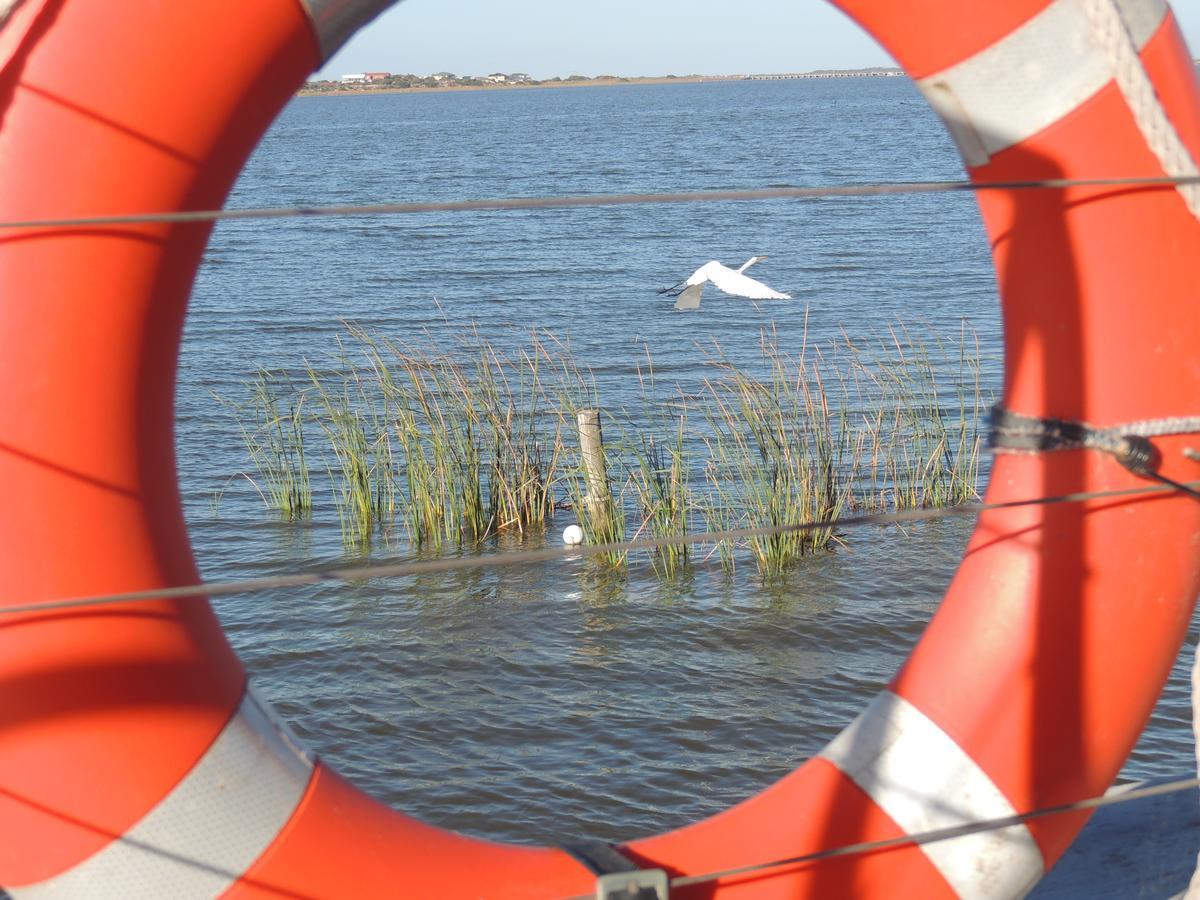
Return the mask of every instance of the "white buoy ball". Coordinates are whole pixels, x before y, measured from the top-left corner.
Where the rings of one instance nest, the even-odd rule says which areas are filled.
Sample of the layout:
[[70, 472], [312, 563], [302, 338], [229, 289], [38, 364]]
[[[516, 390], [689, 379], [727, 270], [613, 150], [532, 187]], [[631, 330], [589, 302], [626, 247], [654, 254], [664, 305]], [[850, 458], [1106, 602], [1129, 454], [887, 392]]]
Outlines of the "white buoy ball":
[[582, 528], [579, 525], [573, 524], [566, 527], [563, 532], [562, 537], [563, 542], [568, 545], [578, 545], [583, 543], [584, 535]]

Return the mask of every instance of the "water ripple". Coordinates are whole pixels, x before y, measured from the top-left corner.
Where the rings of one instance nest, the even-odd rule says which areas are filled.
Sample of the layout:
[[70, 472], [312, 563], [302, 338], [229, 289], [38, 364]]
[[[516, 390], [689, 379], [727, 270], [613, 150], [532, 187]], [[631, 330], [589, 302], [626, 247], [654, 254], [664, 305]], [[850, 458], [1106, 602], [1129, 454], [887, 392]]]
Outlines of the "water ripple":
[[[260, 687], [306, 742], [359, 785], [424, 820], [495, 839], [550, 843], [570, 834], [616, 840], [684, 825], [754, 794], [820, 749], [890, 678], [924, 627], [962, 552], [968, 525], [946, 522], [853, 535], [845, 551], [808, 558], [787, 585], [764, 585], [745, 570], [730, 578], [711, 560], [680, 584], [660, 584], [643, 562], [613, 580], [578, 558], [532, 568], [439, 575], [224, 598], [216, 606], [231, 640]], [[955, 336], [964, 320], [979, 333], [989, 385], [999, 384], [1000, 337], [994, 278], [978, 213], [970, 197], [914, 196], [599, 208], [563, 211], [220, 223], [199, 276], [181, 358], [177, 432], [180, 478], [199, 564], [208, 578], [246, 577], [344, 561], [335, 511], [326, 497], [312, 526], [274, 524], [244, 472], [251, 468], [233, 414], [212, 399], [245, 400], [247, 383], [260, 366], [293, 374], [342, 369], [335, 340], [349, 320], [396, 341], [448, 341], [472, 328], [504, 347], [520, 346], [534, 327], [565, 337], [612, 410], [644, 404], [635, 373], [649, 351], [660, 383], [695, 391], [714, 345], [749, 366], [768, 327], [785, 346], [876, 341], [897, 320], [934, 335]], [[556, 91], [397, 95], [294, 102], [260, 146], [238, 184], [230, 206], [685, 190], [963, 177], [946, 133], [906, 79], [846, 79]], [[762, 307], [708, 291], [699, 314], [677, 315], [655, 292], [711, 258], [737, 262], [766, 253], [759, 277], [803, 299]], [[1174, 774], [1191, 761], [1187, 680], [1182, 662], [1125, 774], [1136, 777]], [[374, 549], [379, 556], [412, 554], [398, 543]]]

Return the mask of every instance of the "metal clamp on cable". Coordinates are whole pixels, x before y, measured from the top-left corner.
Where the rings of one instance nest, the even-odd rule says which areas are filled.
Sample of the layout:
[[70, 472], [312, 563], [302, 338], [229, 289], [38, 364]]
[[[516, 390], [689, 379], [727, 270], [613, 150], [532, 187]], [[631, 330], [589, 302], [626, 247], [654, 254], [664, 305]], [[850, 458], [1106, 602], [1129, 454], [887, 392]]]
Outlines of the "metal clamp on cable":
[[666, 871], [659, 869], [651, 869], [609, 874], [599, 876], [596, 885], [596, 900], [669, 900], [669, 884]]
[[1141, 477], [1155, 480], [1195, 497], [1200, 497], [1200, 491], [1162, 475], [1158, 470], [1162, 460], [1161, 454], [1149, 439], [1151, 435], [1192, 433], [1200, 429], [1200, 419], [1195, 417], [1151, 420], [1108, 428], [1097, 428], [1082, 422], [1060, 419], [1025, 416], [996, 405], [991, 409], [988, 447], [995, 452], [1036, 453], [1073, 449], [1092, 449], [1110, 454], [1127, 470]]
[[562, 845], [562, 849], [596, 875], [596, 900], [669, 900], [669, 878], [663, 869], [639, 869], [636, 863], [618, 850], [615, 846], [602, 841], [582, 841]]

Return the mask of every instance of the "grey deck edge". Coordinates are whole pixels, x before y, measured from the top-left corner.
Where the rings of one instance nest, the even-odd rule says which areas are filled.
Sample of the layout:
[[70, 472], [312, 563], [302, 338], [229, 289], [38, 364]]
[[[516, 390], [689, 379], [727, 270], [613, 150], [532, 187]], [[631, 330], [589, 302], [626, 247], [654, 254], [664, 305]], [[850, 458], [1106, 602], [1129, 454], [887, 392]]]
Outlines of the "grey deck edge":
[[[1186, 891], [1200, 851], [1200, 793], [1193, 790], [1133, 801], [1098, 810], [1064, 856], [1028, 896], [1034, 900], [1059, 900], [1063, 898], [1114, 898], [1142, 900], [1181, 897]], [[1145, 783], [1151, 784], [1173, 780], [1164, 778]], [[1118, 786], [1112, 790], [1123, 790], [1129, 786]]]

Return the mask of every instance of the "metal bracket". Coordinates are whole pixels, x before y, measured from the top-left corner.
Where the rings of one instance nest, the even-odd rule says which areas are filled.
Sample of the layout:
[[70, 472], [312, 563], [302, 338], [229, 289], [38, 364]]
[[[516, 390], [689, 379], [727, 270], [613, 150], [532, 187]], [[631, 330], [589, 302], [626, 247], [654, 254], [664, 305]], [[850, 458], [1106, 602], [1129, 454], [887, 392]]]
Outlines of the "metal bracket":
[[669, 900], [669, 882], [666, 871], [659, 869], [648, 869], [623, 872], [617, 872], [598, 876], [596, 883], [596, 900]]

